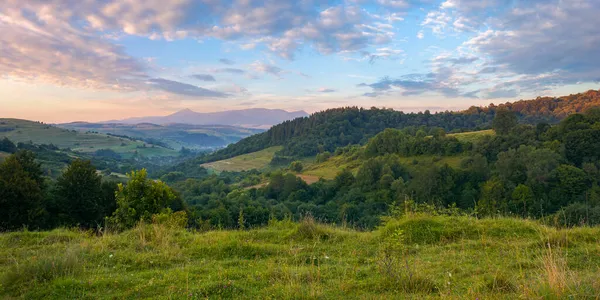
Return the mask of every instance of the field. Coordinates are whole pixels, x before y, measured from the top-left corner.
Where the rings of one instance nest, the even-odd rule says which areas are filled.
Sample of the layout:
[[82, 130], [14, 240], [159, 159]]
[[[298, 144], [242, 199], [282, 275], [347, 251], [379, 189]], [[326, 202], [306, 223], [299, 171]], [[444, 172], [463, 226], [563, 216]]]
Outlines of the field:
[[491, 130], [486, 130], [469, 132], [450, 134], [447, 135], [450, 136], [454, 137], [463, 142], [475, 142], [479, 139], [484, 136], [491, 136], [496, 135], [494, 131], [490, 129]]
[[391, 221], [373, 233], [317, 224], [310, 219], [297, 223], [286, 221], [273, 221], [268, 227], [243, 231], [214, 231], [196, 233], [149, 223], [119, 234], [105, 234], [101, 236], [75, 230], [60, 229], [47, 232], [17, 232], [0, 234], [0, 298], [51, 299], [126, 299], [137, 298], [170, 299], [229, 298], [258, 299], [431, 299], [435, 298], [458, 299], [597, 299], [600, 295], [600, 228], [553, 229], [531, 221], [505, 218], [493, 219], [414, 215]]
[[283, 148], [279, 146], [274, 147], [267, 148], [260, 151], [242, 155], [238, 156], [228, 159], [204, 164], [200, 165], [206, 168], [214, 170], [218, 172], [227, 171], [243, 171], [255, 169], [261, 170], [267, 167], [272, 159], [275, 153]]
[[[351, 170], [354, 174], [365, 160], [361, 159], [352, 159], [343, 155], [331, 157], [327, 162], [319, 163], [309, 164], [301, 174], [313, 176], [319, 178], [323, 178], [329, 180], [334, 179], [337, 174], [344, 169]], [[417, 168], [421, 165], [426, 164], [435, 164], [439, 166], [446, 164], [454, 168], [459, 168], [462, 160], [465, 156], [442, 156], [425, 155], [421, 156], [400, 157], [399, 160], [402, 164], [410, 168]]]
[[178, 155], [177, 151], [157, 146], [153, 147], [150, 145], [144, 146], [145, 143], [141, 141], [133, 141], [103, 134], [80, 132], [74, 131], [36, 122], [14, 119], [0, 119], [0, 138], [6, 137], [15, 143], [21, 142], [24, 143], [32, 142], [35, 144], [53, 144], [60, 148], [70, 148], [74, 151], [86, 153], [92, 153], [100, 149], [111, 149], [125, 157], [131, 157], [136, 151], [141, 155], [150, 157], [157, 156], [173, 156]]

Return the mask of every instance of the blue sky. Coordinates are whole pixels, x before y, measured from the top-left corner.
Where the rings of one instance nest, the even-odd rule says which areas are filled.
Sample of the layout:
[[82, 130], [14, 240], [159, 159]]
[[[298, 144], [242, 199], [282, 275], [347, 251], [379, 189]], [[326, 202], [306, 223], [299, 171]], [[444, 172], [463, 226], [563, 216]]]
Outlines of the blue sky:
[[0, 117], [14, 117], [54, 122], [81, 120], [96, 121], [146, 115], [165, 115], [184, 108], [200, 111], [214, 111], [260, 107], [312, 112], [347, 105], [387, 107], [406, 111], [463, 109], [472, 106], [531, 98], [541, 95], [557, 96], [598, 88], [600, 77], [600, 0], [344, 0], [262, 0], [102, 0], [4, 0], [0, 7]]

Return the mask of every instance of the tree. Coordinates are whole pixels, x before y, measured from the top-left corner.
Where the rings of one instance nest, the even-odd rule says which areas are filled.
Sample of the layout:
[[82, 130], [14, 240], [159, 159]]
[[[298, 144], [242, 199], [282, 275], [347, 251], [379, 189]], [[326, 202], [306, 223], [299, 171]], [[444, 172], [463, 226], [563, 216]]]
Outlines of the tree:
[[291, 170], [298, 173], [302, 171], [303, 170], [303, 166], [301, 162], [299, 161], [295, 161], [290, 164], [290, 170]]
[[174, 212], [182, 209], [172, 209], [173, 207], [183, 207], [182, 202], [178, 195], [167, 185], [161, 181], [147, 179], [147, 170], [143, 169], [138, 171], [133, 171], [127, 174], [129, 181], [126, 185], [119, 184], [116, 194], [117, 209], [109, 219], [109, 224], [119, 229], [125, 229], [133, 227], [139, 220], [150, 221], [152, 216], [163, 211], [170, 207]]
[[503, 205], [504, 193], [504, 183], [498, 178], [492, 178], [484, 183], [482, 187], [481, 193], [481, 197], [477, 204], [477, 208], [479, 212], [483, 215], [494, 215], [498, 213], [501, 209]]
[[521, 215], [523, 217], [527, 217], [530, 213], [533, 208], [534, 204], [534, 196], [533, 192], [529, 186], [523, 184], [519, 184], [513, 191], [511, 199], [509, 202], [509, 211], [513, 213]]
[[66, 169], [57, 180], [56, 185], [56, 193], [59, 212], [66, 217], [67, 224], [73, 225], [77, 224], [86, 228], [90, 228], [102, 223], [106, 212], [105, 205], [111, 205], [103, 200], [103, 189], [101, 176], [97, 174], [96, 169], [92, 166], [90, 161], [84, 161], [76, 158]]
[[5, 137], [1, 140], [0, 141], [0, 151], [5, 152], [11, 153], [15, 153], [17, 150], [17, 148], [15, 144], [7, 138]]
[[0, 230], [8, 230], [17, 229], [24, 226], [39, 228], [44, 224], [43, 216], [45, 215], [45, 208], [43, 204], [44, 195], [40, 165], [34, 161], [35, 155], [28, 151], [21, 151], [8, 157], [0, 165]]
[[321, 163], [326, 161], [331, 157], [331, 153], [327, 151], [325, 151], [325, 152], [317, 154], [316, 158], [316, 162], [319, 163]]
[[500, 109], [496, 111], [496, 114], [492, 122], [492, 127], [497, 134], [501, 135], [505, 135], [510, 133], [511, 129], [517, 125], [517, 117], [515, 113], [510, 111], [506, 109]]

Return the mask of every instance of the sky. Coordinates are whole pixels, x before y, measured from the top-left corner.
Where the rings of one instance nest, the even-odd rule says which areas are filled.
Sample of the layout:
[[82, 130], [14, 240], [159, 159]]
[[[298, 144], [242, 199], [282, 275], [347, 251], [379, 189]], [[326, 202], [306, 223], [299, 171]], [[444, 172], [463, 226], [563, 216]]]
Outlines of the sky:
[[0, 5], [0, 116], [52, 122], [96, 121], [153, 115], [166, 115], [185, 108], [201, 112], [254, 108], [271, 108], [312, 112], [340, 106], [384, 107], [407, 111], [445, 111], [545, 96], [559, 96], [600, 88], [600, 0], [588, 0], [253, 0], [1, 0]]

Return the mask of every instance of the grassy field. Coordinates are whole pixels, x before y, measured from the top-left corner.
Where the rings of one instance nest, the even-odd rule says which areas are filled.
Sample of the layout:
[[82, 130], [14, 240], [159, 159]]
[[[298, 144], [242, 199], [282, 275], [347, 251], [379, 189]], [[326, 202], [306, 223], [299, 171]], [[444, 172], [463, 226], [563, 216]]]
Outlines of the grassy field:
[[[335, 178], [338, 173], [344, 169], [351, 170], [355, 175], [364, 160], [360, 159], [350, 159], [345, 156], [341, 155], [339, 156], [334, 156], [325, 162], [308, 165], [302, 173], [302, 174], [330, 180]], [[447, 164], [453, 168], [460, 168], [460, 164], [464, 156], [444, 156], [424, 155], [422, 156], [399, 157], [399, 161], [403, 164], [410, 168], [417, 168], [422, 165], [433, 164], [440, 166]]]
[[469, 132], [450, 134], [448, 134], [448, 136], [452, 136], [463, 142], [475, 142], [479, 139], [484, 136], [492, 136], [496, 134], [493, 130], [489, 129], [490, 130], [486, 130]]
[[156, 146], [153, 148], [150, 146], [144, 148], [144, 142], [140, 141], [133, 141], [116, 137], [112, 137], [104, 134], [100, 134], [80, 132], [64, 129], [49, 125], [30, 121], [14, 119], [0, 119], [0, 138], [6, 137], [15, 143], [20, 142], [27, 143], [31, 141], [35, 144], [53, 144], [60, 148], [71, 148], [72, 150], [87, 153], [92, 153], [100, 149], [111, 149], [125, 157], [130, 157], [137, 151], [140, 155], [152, 157], [153, 156], [173, 156], [178, 155], [178, 152], [173, 150]]
[[255, 169], [261, 170], [267, 167], [272, 159], [275, 153], [283, 148], [279, 146], [274, 147], [267, 148], [260, 151], [242, 155], [238, 156], [228, 159], [204, 164], [200, 165], [206, 168], [214, 170], [218, 172], [227, 171], [243, 171]]
[[250, 299], [559, 299], [597, 299], [600, 295], [600, 228], [580, 228], [561, 230], [546, 227], [531, 221], [504, 218], [478, 220], [473, 218], [414, 215], [391, 221], [385, 226], [371, 233], [317, 224], [309, 219], [299, 223], [273, 222], [268, 227], [243, 231], [214, 231], [198, 233], [151, 224], [139, 226], [123, 233], [98, 236], [89, 233], [65, 229], [46, 232], [19, 232], [0, 234], [0, 297], [35, 299], [123, 299], [140, 298], [163, 299], [235, 298]]

